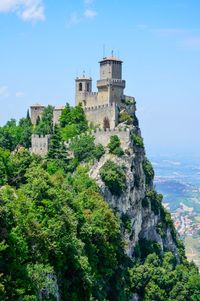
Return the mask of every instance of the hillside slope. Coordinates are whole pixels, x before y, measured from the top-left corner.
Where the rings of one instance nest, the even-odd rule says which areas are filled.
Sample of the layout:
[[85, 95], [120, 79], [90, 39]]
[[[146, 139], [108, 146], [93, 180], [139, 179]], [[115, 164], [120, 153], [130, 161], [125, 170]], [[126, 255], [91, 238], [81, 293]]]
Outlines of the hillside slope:
[[[145, 151], [136, 116], [131, 115], [119, 125], [115, 135], [110, 136], [108, 145], [95, 144], [95, 138], [89, 129], [82, 109], [66, 107], [61, 120], [67, 111], [67, 122], [59, 127], [52, 128], [51, 119], [47, 118], [46, 112], [38, 125], [33, 128], [28, 117], [17, 124], [13, 121], [0, 129], [0, 230], [0, 300], [23, 301], [55, 300], [60, 301], [115, 301], [156, 300], [164, 301], [187, 300], [196, 301], [200, 300], [200, 278], [197, 268], [186, 260], [184, 248], [178, 238], [169, 213], [162, 207], [162, 196], [156, 193], [153, 186], [154, 172], [150, 163], [145, 156]], [[52, 135], [48, 155], [44, 158], [29, 154], [31, 132], [38, 132]], [[123, 127], [129, 134], [129, 140], [124, 145], [119, 139]], [[66, 137], [74, 138], [64, 144]], [[48, 106], [48, 117], [51, 110]]]

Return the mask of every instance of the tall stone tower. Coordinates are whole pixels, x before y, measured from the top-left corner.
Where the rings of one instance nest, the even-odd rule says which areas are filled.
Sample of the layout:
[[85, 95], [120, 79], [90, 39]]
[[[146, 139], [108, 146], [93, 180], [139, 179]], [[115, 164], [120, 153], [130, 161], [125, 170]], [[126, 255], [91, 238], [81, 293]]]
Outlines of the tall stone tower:
[[100, 80], [97, 81], [98, 95], [99, 102], [103, 104], [107, 102], [107, 103], [112, 104], [113, 102], [118, 103], [120, 103], [124, 95], [125, 82], [122, 78], [122, 64], [123, 62], [117, 58], [113, 56], [109, 57], [102, 58], [104, 59], [99, 62], [100, 64]]
[[84, 75], [80, 77], [77, 77], [75, 80], [76, 89], [75, 90], [75, 104], [77, 105], [82, 102], [83, 106], [86, 106], [86, 101], [88, 96], [92, 91], [92, 79], [91, 77], [87, 77]]
[[46, 106], [44, 106], [40, 104], [37, 103], [35, 104], [30, 107], [31, 111], [31, 121], [33, 125], [35, 125], [37, 121], [38, 117], [41, 117], [43, 111], [45, 107]]

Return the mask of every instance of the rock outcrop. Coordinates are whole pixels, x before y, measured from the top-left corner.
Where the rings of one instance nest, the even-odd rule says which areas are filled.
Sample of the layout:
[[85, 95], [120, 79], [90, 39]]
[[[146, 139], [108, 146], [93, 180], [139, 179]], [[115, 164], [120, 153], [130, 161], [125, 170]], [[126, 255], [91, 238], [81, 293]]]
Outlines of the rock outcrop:
[[[124, 155], [120, 157], [110, 154], [108, 148], [102, 158], [92, 166], [89, 174], [97, 183], [103, 196], [113, 209], [117, 211], [123, 221], [124, 216], [129, 222], [128, 230], [122, 223], [122, 235], [125, 242], [125, 250], [128, 256], [135, 258], [135, 248], [140, 239], [144, 239], [156, 242], [160, 245], [161, 252], [164, 250], [171, 250], [178, 260], [178, 250], [176, 244], [176, 240], [173, 236], [173, 229], [164, 221], [159, 208], [157, 208], [157, 213], [152, 208], [152, 203], [154, 200], [149, 201], [146, 195], [148, 191], [154, 190], [152, 179], [147, 186], [146, 177], [143, 165], [146, 159], [144, 147], [141, 145], [137, 145], [133, 138], [131, 141], [129, 149], [126, 149]], [[100, 170], [107, 160], [110, 160], [123, 167], [126, 175], [126, 189], [119, 195], [113, 195], [101, 178], [100, 174]], [[130, 140], [135, 134], [142, 140], [138, 126], [129, 125], [128, 127], [130, 132]], [[158, 229], [162, 228], [163, 234], [162, 232]]]

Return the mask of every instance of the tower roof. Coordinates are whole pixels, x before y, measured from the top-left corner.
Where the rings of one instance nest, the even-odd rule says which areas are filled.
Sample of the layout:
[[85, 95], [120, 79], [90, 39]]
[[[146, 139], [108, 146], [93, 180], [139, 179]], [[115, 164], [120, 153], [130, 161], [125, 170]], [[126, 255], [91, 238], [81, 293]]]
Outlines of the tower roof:
[[123, 63], [123, 61], [118, 58], [114, 56], [107, 56], [109, 57], [105, 57], [100, 61], [98, 62], [101, 63], [108, 61], [113, 61]]
[[85, 81], [83, 80], [88, 81], [88, 80], [91, 81], [92, 79], [93, 78], [89, 77], [82, 75], [83, 76], [76, 77], [76, 81], [80, 80], [81, 81]]
[[63, 105], [57, 105], [59, 106], [56, 106], [55, 105], [54, 110], [62, 110], [66, 107]]
[[34, 103], [36, 104], [31, 105], [31, 107], [40, 107], [44, 108], [45, 106], [38, 103]]

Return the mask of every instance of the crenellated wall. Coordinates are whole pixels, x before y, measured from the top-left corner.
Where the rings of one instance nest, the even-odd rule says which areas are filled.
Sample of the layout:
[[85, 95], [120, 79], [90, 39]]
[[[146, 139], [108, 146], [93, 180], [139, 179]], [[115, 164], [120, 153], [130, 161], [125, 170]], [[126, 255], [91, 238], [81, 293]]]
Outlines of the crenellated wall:
[[114, 129], [118, 123], [118, 107], [115, 105], [117, 104], [104, 104], [106, 105], [101, 105], [97, 106], [87, 107], [84, 109], [86, 117], [89, 123], [91, 123], [97, 125], [101, 128], [103, 129], [104, 125], [104, 120], [106, 117], [109, 121], [110, 125], [110, 129]]
[[[110, 137], [116, 135], [119, 137], [121, 144], [121, 146], [123, 149], [124, 150], [129, 148], [132, 147], [132, 141], [130, 132], [129, 128], [123, 127], [125, 128], [119, 128], [121, 129], [116, 128], [112, 130], [106, 129], [107, 130], [99, 129], [98, 129], [91, 131], [91, 135], [94, 136], [95, 140], [94, 139], [95, 144], [101, 144], [105, 147], [107, 147], [110, 141]], [[65, 144], [66, 147], [69, 147], [71, 143], [74, 139], [80, 139], [80, 137], [83, 137], [88, 134], [83, 133], [73, 138], [68, 140]]]
[[107, 146], [110, 141], [110, 137], [114, 135], [116, 135], [119, 137], [121, 144], [121, 146], [124, 150], [129, 148], [132, 144], [130, 134], [130, 132], [128, 128], [120, 129], [120, 130], [116, 128], [112, 130], [108, 130], [108, 128], [106, 131], [98, 129], [92, 132], [92, 134], [95, 138], [95, 144], [101, 144], [105, 147]]
[[50, 135], [44, 135], [46, 136], [33, 134], [31, 138], [31, 143], [32, 147], [31, 148], [31, 153], [38, 155], [43, 156], [43, 157], [47, 155], [49, 146], [50, 139]]

